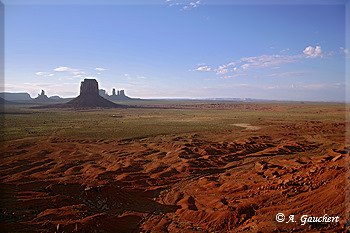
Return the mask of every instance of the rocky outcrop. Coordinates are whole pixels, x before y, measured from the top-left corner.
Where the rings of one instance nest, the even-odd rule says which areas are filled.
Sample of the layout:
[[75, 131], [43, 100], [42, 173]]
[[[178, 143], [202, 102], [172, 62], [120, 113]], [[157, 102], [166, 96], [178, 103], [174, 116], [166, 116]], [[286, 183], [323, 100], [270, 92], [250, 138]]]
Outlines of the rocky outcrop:
[[99, 89], [99, 95], [103, 97], [104, 98], [108, 99], [109, 97], [109, 96], [105, 90], [101, 89]]
[[49, 98], [46, 94], [44, 90], [42, 90], [41, 93], [37, 94], [39, 95], [31, 102], [38, 103], [49, 103], [56, 102], [56, 100], [52, 99]]
[[98, 82], [94, 79], [83, 79], [85, 80], [81, 82], [80, 91], [80, 95], [72, 100], [64, 104], [61, 104], [42, 106], [38, 108], [117, 108], [126, 107], [123, 105], [116, 104], [106, 99], [99, 95]]
[[106, 97], [110, 100], [117, 101], [121, 101], [136, 100], [140, 100], [136, 98], [131, 98], [125, 95], [125, 91], [123, 90], [118, 90], [116, 95], [116, 91], [113, 87], [112, 94], [113, 95]]
[[44, 90], [42, 90], [40, 95], [39, 93], [38, 95], [35, 99], [36, 101], [41, 102], [45, 102], [49, 100], [48, 96], [46, 95]]
[[81, 82], [80, 91], [80, 96], [84, 95], [88, 95], [95, 96], [99, 95], [98, 83], [97, 80], [93, 79], [83, 79], [85, 80]]
[[89, 107], [105, 107], [109, 108], [118, 107], [122, 107], [122, 105], [119, 105], [112, 102], [106, 99], [99, 95], [98, 82], [94, 79], [84, 79], [81, 83], [80, 91], [80, 95], [74, 99], [65, 104], [65, 106], [70, 107], [76, 108]]

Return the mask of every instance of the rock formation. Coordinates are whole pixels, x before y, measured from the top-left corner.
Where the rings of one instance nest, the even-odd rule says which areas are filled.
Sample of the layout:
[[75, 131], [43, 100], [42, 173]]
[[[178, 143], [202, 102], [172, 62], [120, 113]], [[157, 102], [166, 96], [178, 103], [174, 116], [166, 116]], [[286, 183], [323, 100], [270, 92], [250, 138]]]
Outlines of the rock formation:
[[44, 90], [42, 90], [40, 95], [39, 93], [38, 96], [34, 99], [38, 102], [47, 102], [49, 99], [47, 95], [46, 95]]
[[99, 95], [98, 83], [97, 82], [95, 79], [83, 79], [85, 80], [81, 82], [80, 91], [80, 96], [89, 95], [93, 96], [94, 94], [95, 96]]
[[109, 96], [105, 90], [101, 89], [99, 89], [99, 95], [107, 99], [109, 98]]
[[80, 91], [80, 95], [74, 99], [65, 104], [65, 105], [70, 106], [75, 108], [84, 107], [120, 107], [123, 105], [119, 105], [112, 102], [106, 99], [99, 95], [98, 82], [94, 79], [84, 79], [81, 83]]
[[134, 100], [138, 100], [140, 99], [131, 98], [125, 95], [125, 91], [123, 90], [118, 90], [116, 95], [116, 91], [113, 87], [112, 94], [113, 95], [106, 97], [110, 100], [121, 101]]
[[124, 90], [117, 90], [117, 92], [115, 88], [112, 89], [112, 94], [110, 95], [108, 95], [107, 91], [103, 89], [99, 89], [99, 95], [105, 98], [106, 99], [113, 101], [123, 101], [138, 100], [142, 100], [139, 98], [133, 98], [129, 97], [126, 95]]
[[5, 92], [1, 92], [0, 95], [0, 97], [8, 101], [16, 101], [21, 100], [19, 101], [26, 100], [32, 100], [31, 96], [27, 93], [15, 93]]
[[81, 82], [80, 91], [80, 95], [72, 100], [64, 104], [49, 105], [45, 106], [41, 106], [40, 108], [94, 108], [98, 107], [105, 108], [116, 108], [125, 107], [125, 106], [117, 104], [114, 103], [106, 99], [99, 95], [98, 82], [94, 79], [83, 79], [85, 80]]
[[37, 97], [35, 99], [34, 98], [32, 102], [37, 103], [51, 103], [56, 101], [51, 99], [46, 95], [44, 90], [42, 90], [41, 93], [39, 93]]

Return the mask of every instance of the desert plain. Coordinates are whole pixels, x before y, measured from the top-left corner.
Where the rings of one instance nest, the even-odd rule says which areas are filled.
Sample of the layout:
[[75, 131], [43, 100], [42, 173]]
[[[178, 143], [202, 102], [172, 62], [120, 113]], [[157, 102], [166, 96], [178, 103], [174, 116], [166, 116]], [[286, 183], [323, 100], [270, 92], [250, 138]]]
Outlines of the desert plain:
[[[1, 232], [307, 232], [346, 232], [349, 220], [349, 209], [346, 195], [349, 191], [349, 153], [346, 143], [346, 105], [339, 103], [284, 102], [259, 103], [204, 101], [164, 101], [135, 101], [131, 105], [143, 108], [79, 109], [31, 109], [26, 106], [14, 105], [6, 106], [3, 113], [2, 144], [0, 169], [1, 191]], [[303, 225], [301, 219], [303, 215], [319, 217], [339, 217], [337, 222], [308, 222]], [[285, 220], [280, 222], [275, 218], [278, 213], [285, 214]], [[287, 222], [290, 215], [294, 215], [294, 222]]]

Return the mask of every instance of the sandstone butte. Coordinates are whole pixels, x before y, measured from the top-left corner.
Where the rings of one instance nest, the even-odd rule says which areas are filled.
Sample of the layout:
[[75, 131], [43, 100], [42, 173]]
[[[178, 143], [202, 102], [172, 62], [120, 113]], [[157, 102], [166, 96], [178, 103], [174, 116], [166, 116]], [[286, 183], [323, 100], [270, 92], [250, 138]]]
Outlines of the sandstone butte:
[[127, 107], [124, 105], [116, 104], [106, 99], [99, 95], [99, 92], [98, 83], [96, 79], [83, 79], [85, 80], [81, 82], [80, 91], [80, 95], [72, 100], [66, 103], [61, 104], [43, 105], [45, 106], [32, 107], [35, 108], [120, 108]]

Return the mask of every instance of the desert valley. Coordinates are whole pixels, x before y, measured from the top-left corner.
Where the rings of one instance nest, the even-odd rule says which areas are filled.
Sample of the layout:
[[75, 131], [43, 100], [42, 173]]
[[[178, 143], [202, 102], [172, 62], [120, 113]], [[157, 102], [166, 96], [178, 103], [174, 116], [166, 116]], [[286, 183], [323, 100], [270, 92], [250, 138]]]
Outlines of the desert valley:
[[350, 48], [349, 33], [350, 11], [349, 0], [257, 0], [0, 0], [0, 146], [0, 232], [81, 233], [228, 233], [245, 232], [259, 233], [282, 232], [350, 232], [350, 141], [349, 129], [350, 99], [349, 70]]
[[[306, 102], [260, 102], [180, 101], [172, 100], [117, 102], [102, 107], [77, 105], [92, 97], [83, 97], [85, 88], [81, 88], [81, 94], [64, 107], [60, 104], [46, 108], [41, 105], [4, 105], [4, 122], [0, 173], [1, 185], [1, 228], [3, 232], [301, 232], [305, 231], [322, 232], [345, 232], [349, 218], [346, 198], [348, 175], [349, 152], [345, 142], [345, 104]], [[338, 217], [337, 222], [302, 222], [303, 215], [321, 217]], [[284, 213], [285, 220], [278, 219], [276, 214]], [[287, 222], [292, 214], [295, 221]], [[96, 95], [100, 103], [106, 103]], [[97, 90], [95, 85], [92, 92]]]

